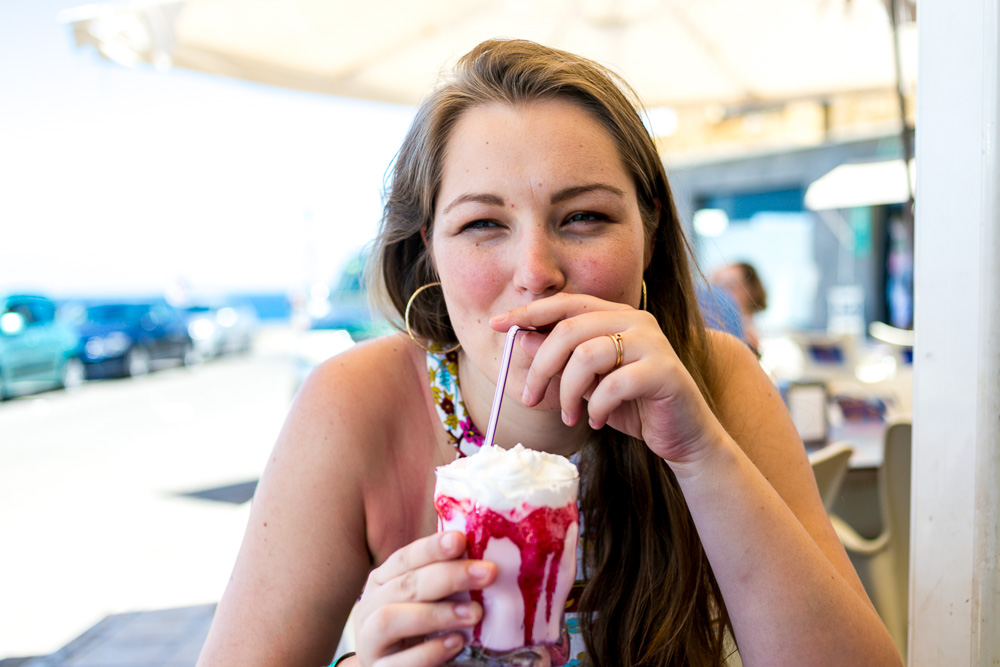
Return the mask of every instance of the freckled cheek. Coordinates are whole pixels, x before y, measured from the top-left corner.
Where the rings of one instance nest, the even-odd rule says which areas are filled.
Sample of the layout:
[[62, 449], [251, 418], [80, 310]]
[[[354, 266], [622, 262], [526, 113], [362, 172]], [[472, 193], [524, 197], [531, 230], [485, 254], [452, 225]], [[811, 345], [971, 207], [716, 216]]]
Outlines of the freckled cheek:
[[637, 274], [641, 273], [641, 258], [627, 259], [623, 255], [616, 258], [612, 252], [610, 262], [608, 258], [588, 258], [580, 262], [581, 269], [578, 273], [580, 280], [574, 291], [590, 294], [609, 301], [629, 304], [634, 306], [637, 302], [632, 293], [638, 291]]
[[491, 316], [499, 312], [496, 299], [502, 293], [505, 282], [499, 274], [494, 262], [480, 261], [471, 255], [454, 259], [448, 262], [447, 266], [439, 266], [439, 274], [447, 293], [449, 312], [453, 326], [460, 335], [471, 327], [482, 327]]

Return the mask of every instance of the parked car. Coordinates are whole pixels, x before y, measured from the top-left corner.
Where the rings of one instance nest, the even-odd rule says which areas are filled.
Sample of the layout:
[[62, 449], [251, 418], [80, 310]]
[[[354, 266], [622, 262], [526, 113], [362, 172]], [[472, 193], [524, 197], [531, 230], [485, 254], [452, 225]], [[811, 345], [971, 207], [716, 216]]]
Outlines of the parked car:
[[355, 343], [396, 330], [381, 315], [372, 310], [364, 283], [364, 256], [359, 254], [346, 263], [334, 287], [327, 298], [318, 303], [308, 304], [309, 320], [308, 329], [315, 331], [327, 331], [344, 330]]
[[76, 356], [77, 334], [71, 325], [57, 317], [57, 306], [52, 300], [38, 295], [0, 295], [0, 400], [16, 396], [54, 388], [74, 386], [82, 381], [83, 373], [80, 359]]
[[101, 304], [87, 307], [84, 320], [80, 326], [81, 355], [87, 379], [138, 376], [143, 375], [166, 362], [185, 365], [194, 362], [193, 342], [188, 332], [187, 320], [182, 311], [163, 301]]
[[195, 351], [201, 359], [209, 359], [228, 354], [250, 352], [259, 323], [256, 311], [251, 305], [242, 303], [225, 301], [207, 301], [189, 305], [184, 308], [188, 324], [188, 330], [193, 342]]
[[359, 253], [346, 263], [334, 287], [324, 298], [307, 302], [304, 307], [305, 315], [304, 326], [300, 326], [295, 355], [295, 375], [294, 390], [298, 388], [312, 369], [323, 361], [366, 339], [376, 337], [396, 330], [387, 320], [370, 307], [368, 295], [363, 282], [365, 256]]

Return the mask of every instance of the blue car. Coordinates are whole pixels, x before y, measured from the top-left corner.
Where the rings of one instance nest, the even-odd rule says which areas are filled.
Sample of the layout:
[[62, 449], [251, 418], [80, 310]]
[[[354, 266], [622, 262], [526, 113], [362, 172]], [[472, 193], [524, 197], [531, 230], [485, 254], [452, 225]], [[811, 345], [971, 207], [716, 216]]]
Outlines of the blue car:
[[76, 385], [83, 380], [82, 364], [76, 354], [78, 337], [74, 328], [57, 317], [57, 305], [48, 298], [36, 295], [0, 295], [0, 400], [44, 390]]
[[101, 304], [87, 307], [84, 321], [80, 325], [80, 355], [88, 379], [99, 379], [113, 377], [128, 377], [144, 375], [163, 362], [186, 365], [194, 360], [193, 343], [188, 331], [186, 318], [180, 310], [163, 301], [148, 302]]

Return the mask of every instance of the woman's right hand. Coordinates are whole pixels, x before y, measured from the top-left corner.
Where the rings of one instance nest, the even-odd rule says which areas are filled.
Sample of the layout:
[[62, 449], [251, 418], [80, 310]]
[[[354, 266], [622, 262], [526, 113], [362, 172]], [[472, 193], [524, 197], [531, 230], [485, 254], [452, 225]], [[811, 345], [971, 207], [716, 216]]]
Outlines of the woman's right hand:
[[355, 611], [357, 658], [361, 665], [382, 667], [439, 665], [457, 655], [464, 645], [464, 636], [457, 630], [474, 626], [482, 616], [482, 607], [477, 602], [446, 600], [454, 594], [486, 587], [497, 577], [497, 566], [491, 562], [464, 559], [465, 541], [462, 532], [440, 532], [417, 540], [393, 553], [382, 565], [371, 572], [364, 591]]

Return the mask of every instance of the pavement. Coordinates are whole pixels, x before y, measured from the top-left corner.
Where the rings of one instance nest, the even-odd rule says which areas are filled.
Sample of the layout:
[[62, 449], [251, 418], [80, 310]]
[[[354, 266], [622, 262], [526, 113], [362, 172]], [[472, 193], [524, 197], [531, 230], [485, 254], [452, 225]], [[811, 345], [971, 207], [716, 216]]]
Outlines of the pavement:
[[[216, 604], [203, 604], [174, 608], [131, 612], [109, 615], [54, 653], [41, 657], [0, 659], [0, 667], [194, 667], [208, 633], [215, 610]], [[250, 501], [256, 486], [256, 481], [252, 481], [184, 494], [190, 497], [239, 505]]]
[[[215, 603], [167, 609], [124, 613], [108, 616], [56, 652], [44, 657], [0, 659], [0, 667], [194, 667], [207, 635], [216, 609]], [[351, 631], [346, 629], [335, 654], [339, 656], [354, 648]]]
[[73, 392], [57, 391], [5, 401], [0, 410], [0, 508], [18, 508], [0, 514], [0, 667], [194, 667], [241, 542], [257, 480], [287, 412], [298, 379], [292, 355], [298, 343], [289, 330], [277, 329], [259, 335], [253, 354], [220, 359], [191, 368], [167, 368], [142, 378], [87, 383]]
[[214, 603], [170, 609], [125, 613], [108, 616], [55, 653], [43, 657], [0, 660], [1, 667], [194, 667], [207, 634], [215, 609]]
[[249, 514], [249, 501], [291, 401], [294, 379], [290, 336], [276, 331], [280, 339], [262, 338], [252, 355], [227, 357], [189, 368], [166, 368], [142, 378], [87, 383], [73, 392], [56, 391], [5, 401], [0, 408], [0, 509], [0, 530], [0, 667], [84, 666], [119, 667], [194, 666], [209, 628], [216, 604], [230, 575]]

